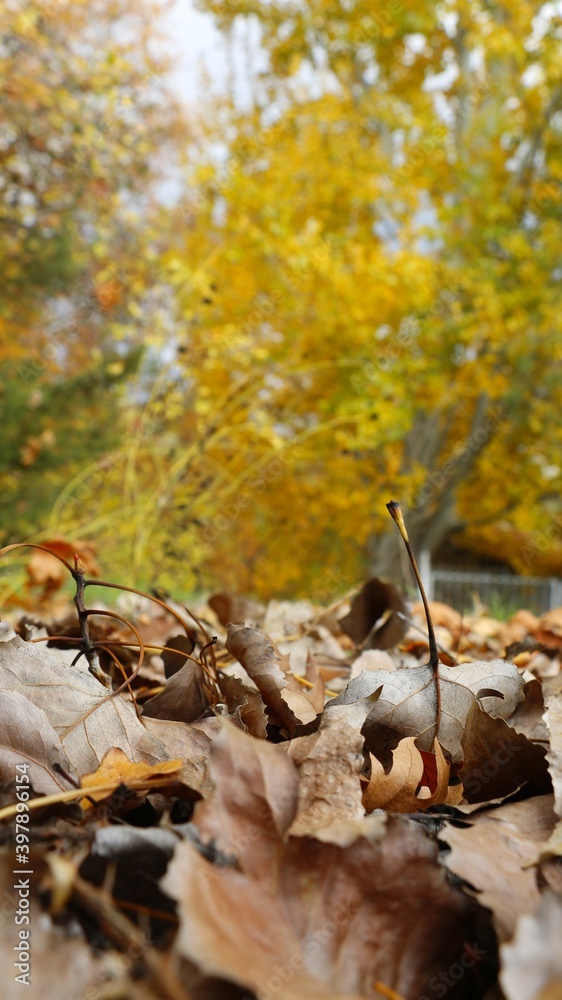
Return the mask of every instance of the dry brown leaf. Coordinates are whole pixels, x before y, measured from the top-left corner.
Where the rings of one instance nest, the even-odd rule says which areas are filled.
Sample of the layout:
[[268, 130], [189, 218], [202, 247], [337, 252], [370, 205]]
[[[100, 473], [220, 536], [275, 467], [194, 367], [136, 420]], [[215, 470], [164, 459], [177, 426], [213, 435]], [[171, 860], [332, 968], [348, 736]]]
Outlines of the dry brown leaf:
[[500, 981], [506, 1000], [559, 1000], [562, 995], [562, 950], [559, 945], [562, 938], [562, 898], [551, 892], [545, 892], [534, 915], [523, 915], [518, 922], [514, 940], [500, 948], [501, 971]]
[[562, 694], [557, 694], [546, 698], [547, 709], [544, 718], [550, 734], [550, 745], [547, 754], [548, 765], [554, 789], [555, 806], [558, 816], [562, 819]]
[[515, 803], [501, 805], [497, 808], [472, 816], [472, 827], [458, 828], [448, 824], [438, 836], [451, 847], [451, 852], [445, 856], [445, 863], [449, 869], [476, 889], [479, 901], [493, 912], [495, 928], [501, 941], [506, 941], [513, 935], [519, 913], [533, 913], [539, 905], [540, 898], [534, 870], [527, 867], [536, 855], [538, 846], [548, 839], [556, 819], [552, 806], [552, 796], [546, 795]]
[[268, 722], [264, 702], [257, 688], [244, 683], [237, 677], [222, 672], [219, 677], [220, 688], [225, 699], [230, 714], [239, 721], [243, 729], [253, 736], [260, 739], [266, 739]]
[[183, 765], [179, 776], [183, 784], [204, 796], [210, 791], [211, 787], [208, 764], [211, 745], [222, 727], [219, 718], [211, 717], [189, 725], [179, 722], [146, 718], [145, 723], [146, 730], [165, 748], [166, 759], [181, 758]]
[[360, 777], [363, 764], [363, 740], [361, 729], [372, 704], [368, 700], [348, 706], [334, 706], [326, 708], [323, 714], [318, 732], [293, 739], [288, 746], [288, 755], [297, 765], [300, 780], [298, 813], [289, 831], [292, 836], [315, 836], [318, 831], [324, 829], [323, 839], [330, 839], [329, 829], [333, 824], [362, 818], [364, 814], [361, 791]]
[[[178, 775], [184, 762], [179, 758], [154, 765], [150, 765], [143, 762], [131, 762], [123, 751], [117, 748], [110, 748], [105, 755], [99, 767], [93, 772], [85, 774], [81, 777], [80, 785], [86, 790], [99, 785], [114, 784], [115, 789], [124, 784], [132, 787], [140, 782], [145, 783], [151, 779], [171, 775]], [[99, 801], [108, 796], [110, 792], [94, 792], [89, 794], [89, 798]], [[81, 801], [85, 809], [89, 804], [86, 799]]]
[[503, 627], [499, 635], [502, 646], [506, 648], [514, 643], [523, 641], [530, 635], [534, 635], [538, 626], [539, 620], [536, 616], [527, 610], [521, 609], [515, 613]]
[[317, 714], [308, 698], [303, 693], [288, 666], [285, 658], [280, 655], [266, 635], [256, 628], [242, 625], [228, 625], [226, 648], [240, 662], [259, 690], [265, 703], [274, 715], [272, 720], [286, 727], [291, 734], [298, 725], [305, 724], [313, 721]]
[[[429, 606], [432, 620], [435, 627], [444, 627], [453, 635], [459, 635], [463, 626], [463, 620], [459, 612], [455, 610], [445, 603], [436, 601], [430, 601]], [[417, 601], [412, 608], [412, 614], [421, 619], [425, 623], [425, 613], [422, 601]]]
[[260, 626], [263, 622], [265, 614], [265, 606], [242, 595], [226, 593], [218, 593], [212, 595], [207, 602], [209, 606], [215, 613], [220, 624], [225, 627], [230, 623]]
[[377, 578], [372, 578], [365, 583], [359, 592], [354, 596], [349, 613], [339, 620], [339, 627], [358, 644], [364, 644], [364, 649], [386, 649], [396, 645], [407, 631], [407, 625], [395, 612], [405, 613], [406, 607], [403, 595], [395, 586]]
[[350, 680], [356, 677], [364, 670], [376, 671], [381, 670], [394, 671], [398, 669], [398, 665], [386, 651], [373, 649], [365, 651], [356, 658], [352, 665], [350, 675]]
[[402, 739], [393, 753], [393, 763], [390, 773], [386, 774], [382, 765], [375, 756], [371, 754], [371, 774], [369, 783], [363, 794], [363, 802], [367, 813], [379, 808], [392, 812], [412, 813], [436, 804], [456, 805], [462, 798], [462, 785], [449, 787], [450, 767], [438, 742], [434, 741], [433, 753], [436, 759], [437, 787], [428, 796], [422, 797], [417, 794], [424, 773], [425, 765], [421, 754], [415, 744], [415, 736]]
[[[229, 725], [213, 746], [211, 768], [215, 788], [209, 800], [196, 805], [193, 822], [203, 843], [213, 843], [225, 861], [214, 865], [190, 842], [180, 843], [161, 885], [178, 903], [180, 930], [175, 947], [206, 974], [222, 977], [262, 996], [271, 991], [278, 1000], [372, 997], [377, 980], [407, 998], [430, 994], [430, 979], [459, 959], [467, 941], [486, 951], [474, 929], [469, 900], [450, 884], [436, 860], [437, 850], [418, 825], [394, 816], [383, 827], [377, 822], [374, 843], [361, 836], [347, 847], [286, 835], [297, 806], [296, 770], [287, 756], [262, 741], [254, 740]], [[468, 971], [466, 980], [469, 993], [472, 972]]]
[[168, 679], [164, 690], [147, 701], [143, 707], [143, 717], [148, 717], [190, 723], [202, 716], [209, 706], [209, 701], [203, 687], [204, 672], [202, 667], [198, 664], [189, 659], [183, 666]]
[[550, 610], [540, 617], [535, 633], [537, 641], [550, 648], [562, 648], [562, 608], [558, 607]]
[[3, 691], [0, 700], [0, 782], [11, 781], [16, 773], [16, 764], [29, 764], [28, 773], [31, 785], [36, 792], [45, 795], [68, 790], [68, 783], [57, 772], [53, 765], [58, 764], [68, 773], [72, 773], [72, 768], [61, 745], [58, 735], [50, 724], [44, 711], [36, 706], [21, 694], [13, 691]]
[[0, 691], [16, 691], [44, 711], [50, 724], [56, 732], [71, 764], [78, 775], [96, 769], [108, 749], [119, 746], [131, 760], [144, 760], [152, 764], [168, 759], [166, 748], [137, 718], [133, 706], [121, 697], [107, 698], [108, 691], [89, 672], [69, 666], [52, 652], [18, 638], [0, 644]]
[[462, 738], [464, 760], [459, 776], [463, 784], [465, 799], [469, 804], [504, 798], [526, 783], [532, 784], [535, 794], [550, 792], [550, 785], [544, 747], [531, 742], [525, 735], [517, 732], [501, 718], [493, 719], [474, 702], [469, 709]]
[[161, 654], [164, 666], [164, 672], [167, 679], [179, 672], [186, 662], [187, 655], [190, 655], [195, 647], [195, 643], [193, 638], [184, 634], [178, 634], [167, 638], [165, 644], [167, 649], [163, 650]]
[[549, 740], [549, 732], [544, 719], [545, 706], [542, 685], [537, 677], [525, 682], [523, 690], [524, 700], [518, 704], [514, 712], [508, 719], [509, 725], [517, 731], [522, 733], [529, 739], [547, 744]]
[[[374, 729], [373, 742], [377, 735], [377, 727], [384, 726], [402, 737], [415, 736], [419, 747], [425, 750], [431, 749], [435, 728], [435, 691], [430, 667], [420, 667], [389, 672], [384, 670], [363, 672], [348, 684], [345, 690], [329, 704], [348, 704], [380, 692], [366, 723], [364, 732], [367, 749], [371, 749], [370, 727]], [[442, 746], [451, 756], [453, 764], [463, 760], [461, 739], [469, 709], [477, 697], [491, 717], [508, 717], [523, 698], [523, 681], [515, 665], [502, 660], [477, 661], [452, 668], [440, 666], [442, 713], [438, 737]]]

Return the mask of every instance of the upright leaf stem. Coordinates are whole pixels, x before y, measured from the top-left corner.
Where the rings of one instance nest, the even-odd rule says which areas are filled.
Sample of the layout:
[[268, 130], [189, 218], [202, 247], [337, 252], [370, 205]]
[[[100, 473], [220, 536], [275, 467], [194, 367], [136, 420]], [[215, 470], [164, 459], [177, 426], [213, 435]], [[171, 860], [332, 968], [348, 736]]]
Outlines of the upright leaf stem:
[[438, 738], [441, 719], [441, 695], [439, 673], [439, 661], [438, 650], [428, 602], [423, 584], [416, 560], [409, 538], [400, 505], [397, 501], [390, 501], [386, 505], [388, 511], [397, 525], [405, 545], [419, 589], [425, 612], [427, 623], [430, 659], [427, 665], [432, 668], [434, 680], [436, 697], [436, 713], [435, 738]]

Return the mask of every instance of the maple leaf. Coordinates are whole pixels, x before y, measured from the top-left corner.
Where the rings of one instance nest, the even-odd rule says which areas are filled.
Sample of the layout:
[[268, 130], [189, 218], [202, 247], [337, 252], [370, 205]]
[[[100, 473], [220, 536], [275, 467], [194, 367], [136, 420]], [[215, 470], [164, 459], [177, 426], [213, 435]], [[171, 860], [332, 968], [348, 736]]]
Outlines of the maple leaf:
[[[208, 786], [206, 762], [213, 731], [214, 719], [199, 729], [180, 722], [146, 718], [145, 724], [138, 719], [132, 704], [121, 697], [108, 697], [107, 690], [88, 671], [70, 666], [51, 651], [17, 638], [0, 643], [0, 691], [14, 692], [44, 714], [74, 772], [83, 774], [96, 769], [109, 749], [118, 747], [132, 761], [157, 764], [180, 756], [184, 761], [183, 780], [197, 791]], [[20, 711], [20, 731], [16, 749], [32, 758], [39, 752], [36, 767], [40, 763], [43, 753], [31, 725], [24, 725]], [[37, 714], [31, 709], [30, 719], [35, 719]]]
[[[383, 726], [401, 736], [415, 736], [420, 749], [431, 750], [435, 727], [435, 694], [428, 681], [433, 675], [427, 666], [390, 672], [385, 670], [365, 671], [349, 682], [346, 689], [329, 704], [349, 704], [356, 700], [379, 694], [365, 725], [366, 746], [369, 750], [371, 739], [376, 740], [377, 728]], [[438, 737], [441, 746], [450, 754], [453, 764], [463, 761], [461, 739], [469, 710], [477, 698], [492, 717], [508, 717], [523, 698], [523, 680], [515, 666], [505, 661], [497, 659], [489, 661], [476, 661], [451, 668], [440, 665], [439, 670], [442, 708]]]
[[449, 788], [450, 765], [446, 760], [438, 741], [434, 741], [433, 752], [435, 764], [435, 788], [426, 790], [429, 794], [423, 797], [418, 794], [428, 764], [416, 746], [415, 737], [406, 737], [400, 741], [399, 745], [392, 753], [392, 769], [387, 775], [382, 765], [374, 755], [370, 753], [371, 767], [371, 776], [363, 794], [363, 803], [368, 813], [378, 808], [383, 808], [390, 812], [414, 812], [438, 804], [456, 805], [461, 801], [463, 794], [462, 783]]

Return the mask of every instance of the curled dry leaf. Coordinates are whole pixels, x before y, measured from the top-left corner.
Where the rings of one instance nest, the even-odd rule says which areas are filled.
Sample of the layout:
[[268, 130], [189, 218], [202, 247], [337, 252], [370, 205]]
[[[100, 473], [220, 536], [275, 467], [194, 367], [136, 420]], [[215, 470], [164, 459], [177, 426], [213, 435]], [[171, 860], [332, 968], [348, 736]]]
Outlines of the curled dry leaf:
[[552, 806], [552, 796], [546, 795], [515, 803], [504, 804], [495, 809], [473, 815], [471, 827], [459, 828], [448, 823], [438, 836], [452, 849], [444, 858], [447, 868], [471, 885], [479, 893], [478, 900], [492, 911], [496, 930], [501, 941], [509, 940], [514, 932], [518, 914], [535, 912], [540, 902], [535, 873], [528, 865], [536, 856], [538, 846], [548, 839], [556, 819]]
[[558, 1000], [562, 995], [562, 950], [560, 946], [562, 931], [562, 898], [551, 892], [545, 892], [535, 915], [523, 915], [518, 922], [515, 936], [512, 942], [502, 946], [500, 950], [501, 965], [500, 980], [506, 1000]]
[[58, 735], [50, 724], [44, 711], [39, 708], [18, 692], [4, 690], [0, 699], [0, 778], [2, 782], [11, 780], [16, 772], [16, 764], [29, 764], [29, 776], [31, 784], [36, 792], [45, 795], [68, 790], [68, 784], [54, 768], [55, 763], [59, 765], [68, 773], [72, 772], [72, 768], [61, 745]]
[[[348, 704], [379, 692], [379, 696], [368, 717], [364, 731], [367, 749], [370, 749], [370, 726], [374, 729], [382, 725], [395, 732], [401, 737], [415, 736], [420, 749], [430, 750], [435, 733], [435, 692], [431, 667], [419, 667], [394, 671], [365, 671], [349, 683], [346, 688], [331, 704]], [[477, 697], [491, 717], [508, 717], [523, 698], [523, 681], [516, 667], [505, 661], [497, 659], [490, 661], [477, 661], [452, 668], [439, 666], [441, 688], [441, 721], [438, 738], [443, 748], [451, 755], [452, 763], [460, 763], [463, 758], [461, 739], [469, 710]]]
[[195, 643], [192, 637], [184, 634], [179, 634], [166, 639], [166, 650], [162, 651], [162, 658], [164, 666], [164, 670], [166, 678], [170, 678], [180, 671], [186, 661], [186, 657], [192, 653], [195, 647]]
[[147, 718], [144, 723], [148, 733], [154, 736], [165, 749], [167, 759], [182, 758], [182, 768], [179, 777], [184, 785], [204, 796], [210, 791], [211, 785], [208, 766], [208, 761], [211, 745], [220, 730], [220, 719], [211, 717], [189, 725], [179, 722]]
[[450, 767], [444, 756], [438, 741], [434, 741], [433, 752], [435, 759], [436, 786], [427, 797], [421, 797], [417, 793], [422, 782], [426, 765], [421, 753], [416, 746], [414, 736], [402, 739], [392, 755], [393, 761], [391, 772], [386, 774], [382, 765], [375, 756], [371, 754], [371, 775], [368, 785], [363, 794], [363, 803], [367, 813], [379, 808], [392, 812], [412, 813], [436, 804], [456, 805], [461, 801], [463, 792], [462, 784], [449, 787]]
[[[208, 975], [221, 977], [263, 996], [272, 991], [279, 1000], [345, 998], [349, 1000], [372, 996], [377, 981], [407, 998], [429, 994], [431, 978], [459, 960], [467, 941], [483, 945], [474, 929], [472, 905], [462, 892], [450, 886], [436, 859], [437, 849], [418, 825], [397, 817], [377, 826], [373, 842], [362, 835], [347, 847], [312, 839], [286, 836], [297, 806], [296, 770], [289, 758], [278, 750], [229, 726], [214, 744], [211, 763], [214, 790], [209, 800], [196, 805], [193, 821], [204, 844], [211, 842], [233, 863], [213, 864], [190, 842], [180, 843], [161, 885], [177, 901], [180, 920], [176, 949]], [[467, 996], [473, 972], [467, 974]]]
[[265, 606], [242, 595], [226, 593], [212, 594], [207, 603], [216, 615], [221, 626], [226, 627], [229, 623], [238, 624], [245, 624], [258, 626], [262, 624], [265, 616]]
[[[152, 779], [178, 774], [181, 770], [183, 761], [179, 759], [165, 761], [155, 765], [150, 765], [144, 762], [132, 762], [123, 751], [117, 748], [111, 748], [106, 753], [99, 767], [94, 772], [83, 775], [80, 784], [86, 790], [98, 785], [113, 784], [115, 790], [122, 784], [132, 787], [140, 783], [144, 785]], [[108, 791], [88, 793], [90, 798], [99, 801], [112, 793]], [[83, 807], [87, 808], [90, 804], [86, 798], [82, 802]]]
[[297, 726], [311, 722], [315, 719], [317, 714], [308, 698], [303, 693], [288, 666], [285, 658], [280, 655], [266, 635], [255, 627], [229, 624], [227, 630], [227, 649], [243, 666], [256, 685], [276, 724], [284, 726], [291, 734]]
[[219, 673], [219, 683], [221, 691], [226, 700], [229, 713], [239, 721], [243, 729], [256, 738], [267, 739], [267, 726], [268, 722], [264, 702], [257, 688], [244, 683], [237, 677], [224, 673]]
[[509, 718], [509, 723], [517, 732], [521, 732], [529, 739], [547, 744], [549, 740], [549, 732], [544, 719], [545, 706], [541, 682], [536, 677], [525, 682], [523, 690], [524, 700], [516, 707], [515, 711]]
[[524, 734], [516, 732], [505, 720], [492, 718], [474, 702], [471, 706], [466, 717], [465, 730], [461, 740], [464, 753], [464, 761], [459, 776], [464, 786], [464, 797], [469, 804], [505, 798], [527, 783], [531, 783], [536, 794], [550, 792], [550, 786], [544, 747], [531, 742]]
[[398, 588], [377, 578], [372, 578], [366, 582], [352, 601], [349, 613], [339, 621], [340, 628], [357, 644], [364, 644], [364, 649], [386, 649], [396, 645], [407, 631], [407, 624], [395, 613], [400, 611], [403, 615], [406, 611], [405, 599]]
[[547, 756], [548, 765], [554, 789], [555, 806], [558, 816], [562, 818], [562, 695], [556, 694], [546, 699], [547, 710], [544, 717], [550, 736], [550, 744]]
[[540, 617], [535, 633], [537, 640], [547, 647], [555, 649], [562, 648], [562, 607], [558, 607], [550, 610]]
[[288, 754], [298, 767], [300, 781], [298, 813], [289, 831], [291, 835], [306, 836], [315, 836], [319, 830], [324, 830], [323, 839], [331, 839], [329, 829], [333, 824], [362, 818], [364, 814], [361, 793], [360, 777], [363, 764], [363, 740], [361, 729], [372, 704], [367, 700], [348, 706], [330, 706], [324, 711], [318, 732], [293, 739], [288, 746]]
[[205, 712], [209, 705], [209, 701], [205, 693], [203, 684], [204, 676], [203, 667], [189, 659], [183, 666], [168, 679], [164, 690], [147, 701], [143, 707], [143, 717], [149, 717], [188, 723], [195, 721]]

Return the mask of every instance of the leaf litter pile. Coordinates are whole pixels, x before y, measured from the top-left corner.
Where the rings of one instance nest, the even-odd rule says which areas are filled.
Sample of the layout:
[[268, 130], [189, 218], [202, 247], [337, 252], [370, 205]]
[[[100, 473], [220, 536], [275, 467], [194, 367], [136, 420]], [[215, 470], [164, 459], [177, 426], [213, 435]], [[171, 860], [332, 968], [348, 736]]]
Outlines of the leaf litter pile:
[[[5, 996], [63, 1000], [189, 1000], [294, 1000], [335, 998], [560, 1000], [562, 996], [562, 608], [537, 617], [521, 610], [505, 624], [478, 612], [469, 618], [439, 603], [409, 605], [397, 588], [374, 578], [328, 609], [301, 602], [272, 602], [266, 607], [237, 595], [217, 594], [195, 613], [163, 599], [124, 593], [110, 606], [89, 601], [110, 585], [86, 576], [81, 560], [66, 561], [60, 544], [34, 548], [33, 559], [63, 566], [76, 581], [75, 610], [19, 616], [0, 633], [1, 900], [0, 942]], [[399, 506], [389, 504], [392, 513], [415, 565]]]

